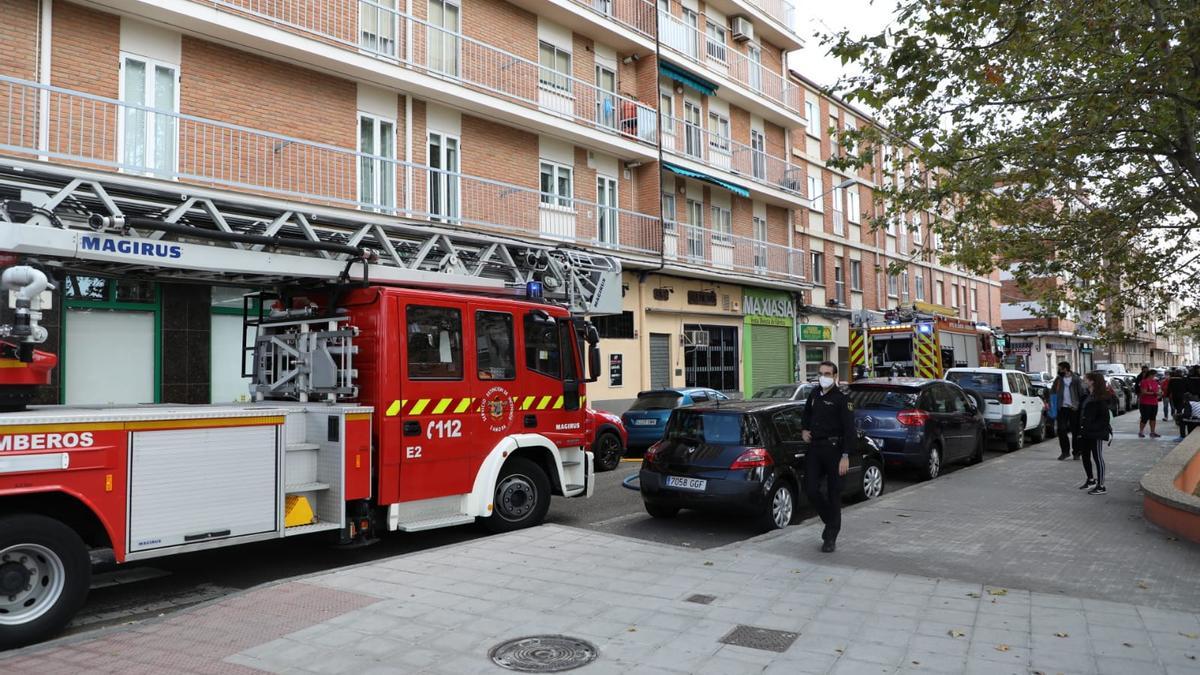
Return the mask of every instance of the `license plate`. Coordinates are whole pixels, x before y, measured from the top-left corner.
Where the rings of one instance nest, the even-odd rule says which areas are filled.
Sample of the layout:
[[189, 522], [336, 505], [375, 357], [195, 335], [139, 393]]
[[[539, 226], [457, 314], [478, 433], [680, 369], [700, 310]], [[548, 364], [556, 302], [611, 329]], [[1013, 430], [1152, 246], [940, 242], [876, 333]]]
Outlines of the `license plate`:
[[639, 426], [653, 426], [657, 424], [657, 419], [639, 419], [634, 421], [634, 425]]
[[668, 476], [666, 479], [666, 485], [669, 487], [681, 488], [681, 489], [701, 491], [705, 490], [707, 481], [704, 479], [700, 479], [684, 477]]

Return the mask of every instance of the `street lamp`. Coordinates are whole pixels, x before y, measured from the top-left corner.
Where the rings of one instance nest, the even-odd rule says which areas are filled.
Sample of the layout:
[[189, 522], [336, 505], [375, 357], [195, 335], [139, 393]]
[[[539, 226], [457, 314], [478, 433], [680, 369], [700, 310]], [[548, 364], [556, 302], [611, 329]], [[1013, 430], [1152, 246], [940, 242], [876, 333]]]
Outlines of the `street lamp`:
[[809, 198], [812, 202], [836, 190], [846, 188], [855, 185], [858, 181], [854, 178], [847, 178], [837, 185], [815, 196]]

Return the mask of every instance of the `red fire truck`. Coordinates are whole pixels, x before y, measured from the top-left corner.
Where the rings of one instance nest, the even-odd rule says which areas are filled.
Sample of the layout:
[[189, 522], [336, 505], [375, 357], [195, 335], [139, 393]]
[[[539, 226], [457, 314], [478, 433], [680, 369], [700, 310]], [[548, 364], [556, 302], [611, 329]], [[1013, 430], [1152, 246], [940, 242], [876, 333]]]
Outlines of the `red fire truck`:
[[[386, 531], [417, 531], [478, 521], [494, 532], [541, 523], [552, 495], [587, 497], [593, 489], [593, 459], [585, 438], [585, 384], [600, 371], [595, 332], [582, 316], [620, 311], [620, 265], [615, 259], [569, 248], [552, 248], [500, 236], [469, 234], [328, 209], [321, 218], [291, 212], [263, 213], [263, 201], [188, 188], [186, 196], [151, 192], [131, 177], [71, 172], [31, 163], [18, 178], [22, 190], [8, 193], [0, 175], [0, 247], [22, 263], [8, 265], [1, 283], [13, 295], [14, 319], [0, 330], [7, 342], [0, 356], [0, 446], [0, 648], [36, 641], [61, 630], [83, 603], [90, 581], [89, 549], [111, 548], [118, 563], [325, 531], [345, 545], [367, 544]], [[48, 290], [62, 274], [116, 275], [258, 286], [272, 290], [246, 302], [253, 403], [234, 405], [150, 405], [115, 407], [25, 406], [33, 387], [48, 383], [56, 357], [35, 348], [47, 335], [38, 322], [50, 301]]]

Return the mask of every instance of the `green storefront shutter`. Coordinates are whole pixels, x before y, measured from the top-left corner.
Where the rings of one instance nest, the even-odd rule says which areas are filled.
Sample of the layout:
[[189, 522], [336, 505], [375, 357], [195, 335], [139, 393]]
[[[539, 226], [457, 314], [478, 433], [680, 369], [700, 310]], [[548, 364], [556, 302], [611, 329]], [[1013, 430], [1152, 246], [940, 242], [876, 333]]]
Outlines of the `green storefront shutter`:
[[785, 326], [760, 325], [751, 326], [751, 370], [753, 393], [767, 387], [792, 382], [793, 374], [793, 366], [791, 362], [791, 342], [792, 328]]

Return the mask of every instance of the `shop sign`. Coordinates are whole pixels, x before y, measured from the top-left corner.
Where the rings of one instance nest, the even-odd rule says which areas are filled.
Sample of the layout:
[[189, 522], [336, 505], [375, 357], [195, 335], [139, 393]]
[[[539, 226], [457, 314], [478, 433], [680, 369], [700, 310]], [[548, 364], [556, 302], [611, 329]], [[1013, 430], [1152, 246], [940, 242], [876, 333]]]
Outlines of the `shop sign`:
[[1048, 350], [1061, 351], [1071, 351], [1071, 346], [1066, 343], [1061, 343], [1049, 342], [1046, 346]]
[[774, 319], [786, 319], [784, 323], [768, 322], [777, 325], [789, 325], [795, 314], [794, 300], [787, 294], [757, 295], [745, 291], [743, 299], [743, 312], [748, 318], [760, 323], [767, 323], [760, 320], [765, 316]]
[[1013, 355], [1030, 356], [1032, 352], [1032, 342], [1013, 342], [1005, 349], [1008, 353]]
[[610, 353], [609, 376], [609, 386], [616, 387], [622, 386], [623, 382], [623, 355], [619, 353]]
[[810, 341], [832, 341], [833, 339], [831, 326], [815, 324], [800, 324], [800, 340], [805, 342]]

